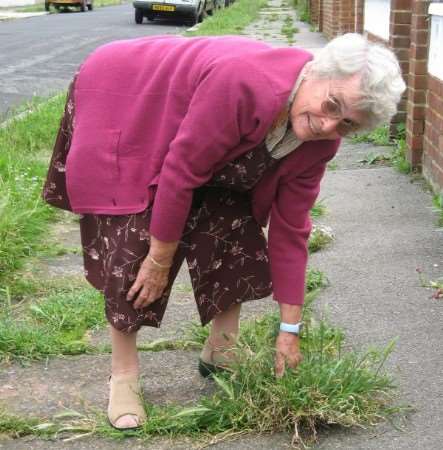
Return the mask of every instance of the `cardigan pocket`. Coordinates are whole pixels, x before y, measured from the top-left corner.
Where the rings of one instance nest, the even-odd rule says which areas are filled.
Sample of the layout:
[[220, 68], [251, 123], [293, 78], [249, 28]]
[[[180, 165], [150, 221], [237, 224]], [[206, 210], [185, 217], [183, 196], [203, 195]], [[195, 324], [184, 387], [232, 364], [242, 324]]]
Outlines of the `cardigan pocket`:
[[145, 180], [149, 172], [148, 163], [148, 156], [144, 152], [144, 148], [137, 146], [129, 145], [121, 142], [117, 149], [117, 161], [119, 177], [119, 181], [122, 183], [129, 183], [138, 184]]
[[72, 177], [78, 180], [86, 181], [90, 184], [94, 184], [102, 182], [114, 182], [118, 180], [119, 173], [117, 153], [121, 131], [116, 129], [90, 129], [87, 127], [78, 126], [74, 131], [72, 146], [67, 159], [67, 169]]

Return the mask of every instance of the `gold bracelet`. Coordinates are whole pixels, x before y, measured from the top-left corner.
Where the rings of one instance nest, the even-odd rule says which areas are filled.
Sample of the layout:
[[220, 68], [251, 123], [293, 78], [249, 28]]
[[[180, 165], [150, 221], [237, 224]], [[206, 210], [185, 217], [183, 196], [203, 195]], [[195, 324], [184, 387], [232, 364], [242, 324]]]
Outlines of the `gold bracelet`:
[[149, 254], [147, 255], [150, 261], [157, 267], [163, 269], [170, 269], [172, 267], [172, 263], [171, 265], [164, 265], [158, 262]]

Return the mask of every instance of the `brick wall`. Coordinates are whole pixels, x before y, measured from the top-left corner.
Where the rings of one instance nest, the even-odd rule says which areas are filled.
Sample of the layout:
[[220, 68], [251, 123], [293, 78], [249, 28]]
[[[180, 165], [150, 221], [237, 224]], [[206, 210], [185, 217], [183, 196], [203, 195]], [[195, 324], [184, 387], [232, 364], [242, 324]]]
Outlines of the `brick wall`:
[[423, 157], [422, 162], [423, 174], [433, 187], [435, 191], [443, 195], [443, 81], [429, 75], [427, 80], [428, 84], [427, 99], [427, 107], [425, 113], [425, 131], [423, 137]]
[[427, 89], [427, 64], [429, 29], [427, 10], [428, 12], [429, 1], [417, 0], [413, 0], [412, 6], [410, 38], [409, 65], [409, 80], [408, 84], [406, 133], [407, 151], [407, 158], [414, 168], [420, 168], [422, 160], [425, 124], [426, 101]]
[[[402, 71], [403, 77], [407, 85], [410, 72], [410, 55], [412, 14], [411, 11], [413, 0], [391, 0], [391, 6], [389, 30], [389, 45], [396, 55], [399, 61]], [[398, 108], [398, 113], [393, 119], [391, 123], [391, 134], [395, 136], [397, 129], [397, 124], [406, 122], [406, 118], [408, 105], [408, 91], [406, 91]]]
[[318, 26], [320, 21], [320, 12], [321, 0], [311, 0], [309, 1], [310, 15], [311, 22], [314, 26]]
[[355, 17], [355, 32], [362, 33], [363, 33], [364, 23], [364, 0], [355, 0], [354, 19]]
[[314, 14], [315, 18], [318, 22], [313, 22], [314, 24], [318, 24], [319, 28], [329, 40], [339, 35], [350, 32], [354, 32], [356, 28], [356, 0], [310, 0], [311, 12], [311, 19], [313, 8], [319, 8], [319, 11]]

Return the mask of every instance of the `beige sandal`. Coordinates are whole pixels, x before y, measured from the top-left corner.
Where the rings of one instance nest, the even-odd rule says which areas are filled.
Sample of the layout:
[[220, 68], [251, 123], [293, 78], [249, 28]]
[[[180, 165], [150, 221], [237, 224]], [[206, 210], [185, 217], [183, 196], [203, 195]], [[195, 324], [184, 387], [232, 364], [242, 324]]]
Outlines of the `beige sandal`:
[[[110, 377], [109, 383], [110, 385], [110, 392], [108, 408], [108, 420], [113, 427], [119, 430], [129, 430], [139, 428], [145, 422], [147, 418], [143, 403], [142, 395], [138, 377], [131, 375], [120, 375], [117, 377]], [[118, 419], [127, 415], [137, 416], [137, 425], [134, 427], [119, 427], [115, 425]]]
[[203, 377], [208, 377], [220, 372], [232, 371], [231, 363], [236, 362], [235, 354], [234, 356], [232, 349], [229, 349], [217, 347], [213, 347], [207, 340], [203, 348], [199, 358], [198, 370]]

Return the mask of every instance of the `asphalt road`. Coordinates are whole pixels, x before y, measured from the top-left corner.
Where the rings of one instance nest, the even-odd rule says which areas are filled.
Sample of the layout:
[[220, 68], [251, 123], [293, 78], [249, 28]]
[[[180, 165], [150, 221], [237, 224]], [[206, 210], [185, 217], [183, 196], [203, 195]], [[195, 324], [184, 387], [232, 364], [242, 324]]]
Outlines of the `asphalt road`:
[[115, 40], [162, 34], [177, 34], [183, 32], [186, 27], [181, 22], [159, 21], [135, 25], [133, 5], [129, 3], [124, 5], [99, 8], [91, 12], [69, 12], [9, 21], [0, 22], [0, 118], [12, 109], [34, 96], [46, 96], [65, 89], [79, 64], [91, 51], [101, 44]]

